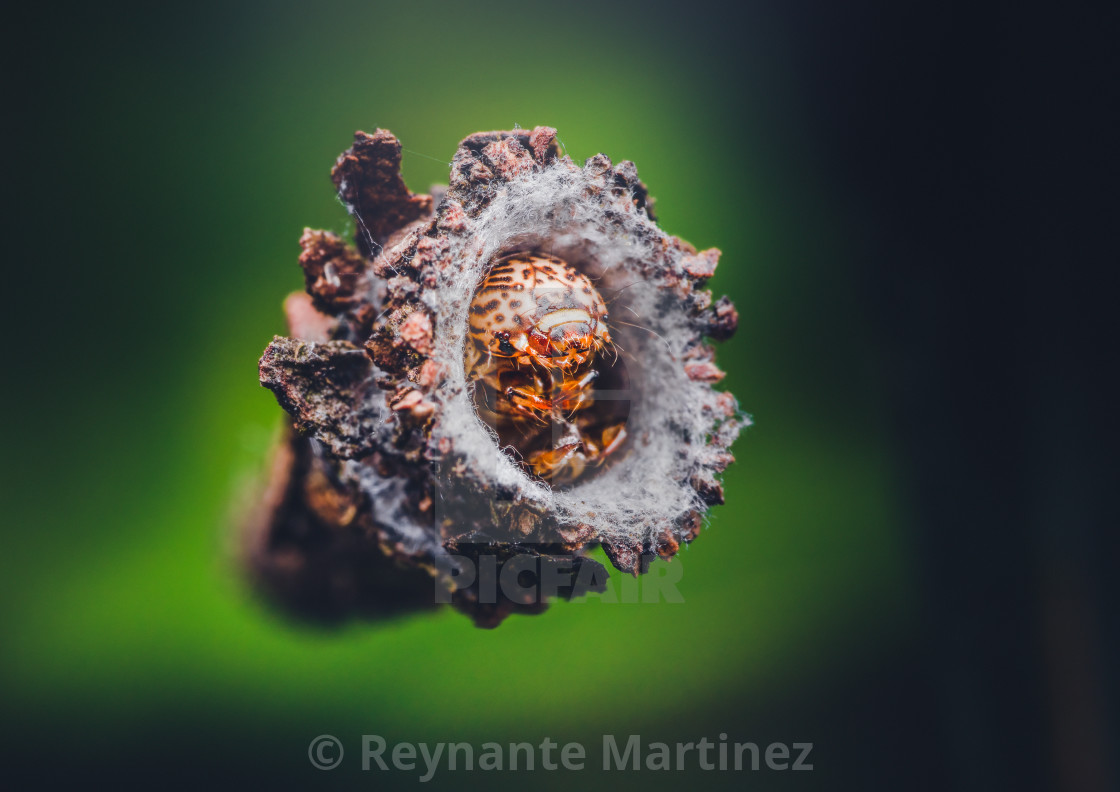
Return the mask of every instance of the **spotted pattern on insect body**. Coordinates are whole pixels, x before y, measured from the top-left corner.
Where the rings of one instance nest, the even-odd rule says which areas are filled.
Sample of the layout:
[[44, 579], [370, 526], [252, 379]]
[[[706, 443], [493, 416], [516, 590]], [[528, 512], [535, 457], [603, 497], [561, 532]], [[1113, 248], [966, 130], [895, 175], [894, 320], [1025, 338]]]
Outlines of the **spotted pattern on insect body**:
[[[593, 387], [604, 352], [612, 348], [606, 304], [589, 278], [560, 258], [535, 253], [510, 255], [497, 260], [477, 290], [469, 310], [468, 374], [488, 391], [484, 403], [487, 411], [495, 420], [520, 426], [533, 439], [523, 457], [530, 473], [558, 484], [576, 480], [589, 465], [599, 464], [626, 440], [622, 424], [602, 426], [584, 412], [594, 404]], [[551, 429], [551, 439], [541, 430], [544, 426]]]
[[477, 291], [470, 309], [469, 331], [476, 347], [482, 353], [501, 358], [512, 358], [521, 364], [533, 363], [548, 368], [571, 368], [583, 364], [597, 352], [610, 345], [606, 306], [590, 279], [562, 260], [552, 256], [520, 254], [506, 257], [495, 264]]

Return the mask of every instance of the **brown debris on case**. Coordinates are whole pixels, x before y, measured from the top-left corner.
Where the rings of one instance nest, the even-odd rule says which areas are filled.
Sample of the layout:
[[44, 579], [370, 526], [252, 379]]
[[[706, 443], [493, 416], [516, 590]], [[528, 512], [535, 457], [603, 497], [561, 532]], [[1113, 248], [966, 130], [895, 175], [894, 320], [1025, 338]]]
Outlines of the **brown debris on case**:
[[361, 254], [333, 233], [307, 228], [300, 240], [302, 250], [298, 263], [304, 271], [307, 291], [318, 310], [333, 315], [355, 308], [368, 299], [366, 292], [371, 288], [368, 262]]
[[368, 398], [374, 386], [370, 378], [372, 366], [362, 350], [345, 341], [309, 342], [276, 336], [260, 360], [260, 382], [275, 394], [279, 403], [295, 420], [295, 429], [326, 444], [337, 457], [347, 459], [364, 456], [375, 451], [376, 429], [382, 414], [374, 407], [375, 401]]
[[[429, 213], [432, 206], [431, 196], [411, 194], [400, 175], [401, 144], [389, 131], [378, 129], [374, 133], [356, 132], [353, 146], [340, 156], [331, 172], [331, 176], [340, 197], [352, 210], [362, 227], [371, 237], [374, 244], [379, 245], [393, 232]], [[370, 240], [359, 232], [358, 245], [368, 254]]]

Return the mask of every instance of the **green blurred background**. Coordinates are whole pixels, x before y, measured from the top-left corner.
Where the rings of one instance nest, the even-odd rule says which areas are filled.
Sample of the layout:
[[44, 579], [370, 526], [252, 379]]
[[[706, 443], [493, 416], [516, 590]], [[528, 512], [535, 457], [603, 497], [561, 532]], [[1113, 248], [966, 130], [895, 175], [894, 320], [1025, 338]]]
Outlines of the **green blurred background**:
[[[750, 7], [556, 4], [538, 7], [488, 0], [466, 4], [274, 4], [48, 11], [28, 21], [36, 55], [13, 65], [16, 90], [29, 105], [11, 121], [35, 143], [14, 155], [28, 212], [7, 322], [24, 339], [13, 352], [22, 375], [6, 389], [1, 687], [9, 772], [43, 780], [66, 775], [285, 787], [415, 785], [415, 777], [358, 773], [359, 734], [376, 733], [394, 741], [581, 740], [596, 763], [602, 733], [642, 734], [644, 739], [815, 742], [814, 773], [747, 773], [751, 788], [885, 788], [901, 780], [959, 778], [937, 760], [971, 755], [933, 737], [945, 715], [924, 710], [946, 690], [926, 652], [929, 592], [952, 586], [952, 569], [922, 570], [921, 471], [899, 419], [909, 408], [891, 332], [875, 302], [896, 304], [874, 286], [879, 273], [903, 266], [875, 243], [882, 212], [907, 194], [854, 195], [844, 157], [815, 124], [846, 117], [824, 76], [871, 51], [876, 74], [891, 62], [874, 15], [829, 16], [822, 4]], [[302, 286], [297, 241], [304, 226], [352, 232], [327, 176], [355, 129], [389, 128], [404, 144], [404, 177], [414, 191], [443, 182], [458, 140], [473, 131], [551, 124], [577, 162], [598, 152], [636, 163], [666, 231], [724, 254], [712, 291], [731, 295], [742, 315], [739, 333], [718, 350], [728, 387], [754, 419], [726, 476], [727, 503], [680, 559], [682, 604], [558, 603], [540, 617], [514, 617], [492, 632], [451, 611], [324, 631], [289, 623], [246, 589], [233, 562], [233, 525], [282, 422], [281, 410], [257, 383], [256, 360], [273, 333], [284, 333], [281, 301]], [[503, 777], [441, 773], [436, 780], [463, 786], [627, 787], [632, 779], [585, 772]], [[306, 744], [321, 732], [340, 736], [349, 756], [331, 775], [310, 768]], [[743, 776], [642, 773], [645, 787], [743, 785]], [[865, 96], [852, 114], [896, 111]]]

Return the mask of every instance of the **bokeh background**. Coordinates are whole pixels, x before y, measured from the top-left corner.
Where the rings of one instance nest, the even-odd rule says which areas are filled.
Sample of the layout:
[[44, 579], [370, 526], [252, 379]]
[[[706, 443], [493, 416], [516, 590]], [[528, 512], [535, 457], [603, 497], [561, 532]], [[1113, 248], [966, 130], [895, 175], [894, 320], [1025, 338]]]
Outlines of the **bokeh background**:
[[[1113, 291], [1080, 271], [1116, 262], [1091, 234], [1115, 222], [1115, 162], [1105, 128], [1090, 116], [1102, 100], [1102, 46], [1062, 33], [1048, 13], [950, 2], [901, 8], [889, 3], [476, 3], [241, 3], [20, 10], [7, 34], [9, 165], [7, 352], [0, 600], [1, 773], [33, 788], [64, 781], [290, 788], [416, 786], [416, 776], [358, 772], [359, 734], [399, 741], [583, 741], [596, 765], [604, 732], [667, 741], [814, 742], [812, 773], [439, 774], [435, 783], [470, 788], [747, 787], [761, 789], [1116, 789], [1117, 777], [1116, 459], [1112, 348], [1103, 342]], [[290, 623], [247, 590], [233, 563], [233, 525], [283, 420], [271, 395], [257, 385], [256, 360], [273, 333], [283, 333], [281, 299], [301, 286], [297, 240], [305, 225], [352, 232], [327, 176], [355, 129], [389, 128], [404, 142], [404, 177], [416, 192], [443, 181], [458, 140], [473, 131], [551, 124], [577, 162], [598, 152], [636, 162], [666, 231], [725, 252], [712, 290], [732, 296], [743, 318], [737, 336], [718, 350], [726, 385], [754, 417], [726, 477], [727, 502], [680, 560], [682, 604], [563, 603], [484, 632], [453, 611], [324, 629]], [[342, 738], [347, 760], [329, 775], [309, 766], [307, 743], [322, 732]]]

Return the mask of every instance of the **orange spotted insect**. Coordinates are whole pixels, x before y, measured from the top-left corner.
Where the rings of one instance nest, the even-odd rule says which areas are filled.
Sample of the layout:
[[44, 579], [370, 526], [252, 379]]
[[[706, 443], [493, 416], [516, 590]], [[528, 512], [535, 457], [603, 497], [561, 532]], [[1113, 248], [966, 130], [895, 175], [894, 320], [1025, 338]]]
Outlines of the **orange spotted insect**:
[[595, 403], [593, 387], [606, 352], [613, 351], [606, 304], [589, 278], [561, 259], [540, 253], [508, 255], [495, 263], [475, 293], [469, 311], [469, 334], [466, 365], [469, 377], [477, 383], [476, 398], [499, 433], [512, 427], [520, 431], [524, 465], [535, 476], [561, 485], [576, 480], [589, 466], [598, 465], [619, 449], [627, 437], [623, 422], [605, 421], [588, 409]]

